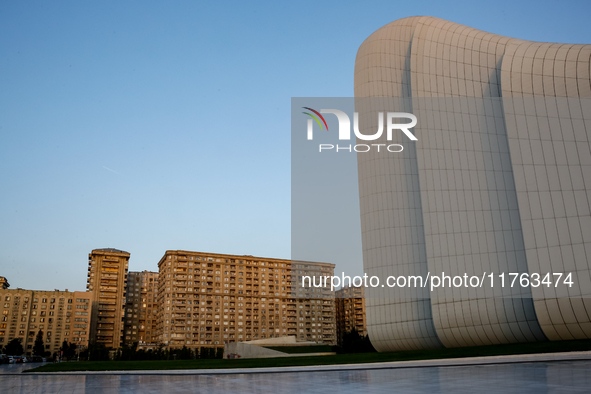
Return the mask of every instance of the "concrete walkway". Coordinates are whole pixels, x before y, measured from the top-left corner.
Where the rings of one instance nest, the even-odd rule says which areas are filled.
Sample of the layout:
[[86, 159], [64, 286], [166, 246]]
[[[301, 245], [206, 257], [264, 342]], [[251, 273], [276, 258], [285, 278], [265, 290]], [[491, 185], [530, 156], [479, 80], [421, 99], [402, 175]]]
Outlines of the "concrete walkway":
[[[576, 352], [548, 353], [537, 354], [477, 357], [430, 360], [385, 362], [375, 363], [305, 366], [266, 368], [220, 369], [210, 369], [156, 370], [108, 371], [46, 372], [26, 373], [27, 376], [44, 375], [164, 375], [221, 375], [244, 374], [256, 374], [302, 372], [350, 371], [359, 370], [369, 370], [415, 368], [444, 367], [470, 366], [500, 364], [553, 362], [591, 360], [591, 351]], [[9, 372], [4, 374], [15, 375]]]

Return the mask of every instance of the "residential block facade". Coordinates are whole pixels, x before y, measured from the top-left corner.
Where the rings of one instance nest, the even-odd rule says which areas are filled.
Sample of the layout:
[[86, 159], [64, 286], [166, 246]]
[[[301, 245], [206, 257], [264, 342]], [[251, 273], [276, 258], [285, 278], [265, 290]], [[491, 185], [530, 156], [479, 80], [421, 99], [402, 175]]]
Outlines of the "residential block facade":
[[18, 289], [0, 289], [0, 345], [5, 346], [13, 339], [20, 338], [26, 355], [31, 355], [37, 334], [42, 330], [45, 350], [51, 353], [58, 352], [64, 341], [77, 344], [79, 349], [88, 346], [91, 303], [93, 294], [88, 292], [50, 291], [42, 291]]
[[130, 254], [124, 251], [108, 248], [110, 249], [95, 249], [89, 255], [89, 262], [87, 284], [87, 290], [93, 292], [92, 305], [92, 323], [90, 329], [90, 341], [104, 345], [109, 348], [118, 349], [122, 344], [124, 325], [123, 321], [126, 296], [128, 265]]
[[351, 286], [340, 289], [335, 292], [336, 315], [337, 335], [338, 343], [342, 344], [343, 338], [345, 333], [350, 332], [354, 329], [362, 336], [367, 336], [367, 328], [365, 314], [365, 290], [364, 286], [356, 287]]
[[124, 323], [124, 343], [128, 346], [132, 346], [137, 343], [138, 348], [149, 349], [154, 349], [157, 345], [157, 324], [158, 310], [157, 305], [158, 283], [158, 272], [143, 271], [141, 272], [129, 272], [128, 274]]
[[39, 328], [43, 331], [46, 349], [51, 352], [58, 351], [64, 340], [85, 347], [93, 343], [116, 349], [124, 345], [148, 350], [163, 346], [169, 348], [221, 348], [225, 343], [292, 336], [298, 340], [334, 345], [336, 340], [335, 298], [329, 282], [321, 287], [319, 278], [334, 275], [334, 264], [186, 251], [167, 251], [158, 264], [159, 271], [128, 272], [129, 253], [115, 249], [95, 249], [90, 253], [87, 281], [87, 292], [52, 292], [17, 289], [0, 291], [3, 306], [0, 325], [0, 345], [5, 345], [13, 338], [21, 338], [26, 353], [30, 354]]
[[335, 265], [326, 263], [296, 262], [279, 259], [173, 250], [168, 250], [158, 264], [159, 269], [158, 288], [158, 342], [169, 348], [180, 348], [221, 347], [226, 343], [289, 336], [296, 336], [297, 340], [331, 344], [336, 344], [336, 334], [334, 314], [334, 295], [329, 288], [299, 288], [294, 281], [301, 275], [321, 274], [333, 275]]

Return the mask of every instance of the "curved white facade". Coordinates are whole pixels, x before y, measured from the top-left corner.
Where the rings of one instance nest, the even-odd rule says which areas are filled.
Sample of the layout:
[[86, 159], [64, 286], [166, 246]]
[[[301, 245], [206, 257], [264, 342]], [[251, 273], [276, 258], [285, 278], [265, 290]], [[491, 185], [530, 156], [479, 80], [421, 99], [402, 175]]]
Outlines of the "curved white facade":
[[[591, 157], [589, 146], [591, 111], [588, 100], [578, 98], [591, 96], [589, 72], [591, 46], [537, 43], [499, 36], [429, 16], [400, 19], [376, 31], [360, 46], [355, 66], [355, 97], [407, 97], [406, 111], [415, 113], [420, 123], [413, 129], [420, 141], [406, 145], [403, 154], [358, 153], [358, 162], [364, 262], [365, 273], [378, 276], [442, 274], [454, 275], [508, 272], [575, 272], [579, 279], [565, 294], [557, 294], [553, 288], [439, 288], [432, 292], [427, 288], [366, 289], [368, 334], [379, 351], [495, 344], [553, 339], [591, 338], [590, 268], [591, 246], [591, 217], [589, 213], [589, 190], [591, 186]], [[360, 113], [377, 110], [359, 103]]]

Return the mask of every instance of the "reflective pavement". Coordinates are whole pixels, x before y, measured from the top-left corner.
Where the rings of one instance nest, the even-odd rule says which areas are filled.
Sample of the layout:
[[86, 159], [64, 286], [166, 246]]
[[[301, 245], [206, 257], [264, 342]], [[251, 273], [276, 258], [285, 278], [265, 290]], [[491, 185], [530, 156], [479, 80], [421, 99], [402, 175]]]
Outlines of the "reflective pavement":
[[[25, 370], [35, 368], [46, 364], [48, 363], [20, 363], [18, 364], [0, 364], [0, 375], [5, 374], [20, 373]], [[3, 382], [4, 379], [0, 378]]]
[[13, 373], [39, 364], [12, 365], [0, 365], [0, 392], [5, 393], [170, 393], [188, 392], [199, 393], [295, 393], [400, 393], [537, 393], [591, 393], [591, 360], [580, 361], [571, 361], [440, 367], [406, 368], [374, 370], [351, 370], [310, 372], [219, 375], [14, 375], [1, 375], [1, 373]]

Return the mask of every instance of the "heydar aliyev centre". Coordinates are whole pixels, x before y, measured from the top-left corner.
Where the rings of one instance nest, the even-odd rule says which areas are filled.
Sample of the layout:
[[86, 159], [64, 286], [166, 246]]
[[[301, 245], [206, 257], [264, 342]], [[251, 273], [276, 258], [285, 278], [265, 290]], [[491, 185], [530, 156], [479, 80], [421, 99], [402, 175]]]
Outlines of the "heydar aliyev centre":
[[369, 337], [378, 351], [386, 351], [591, 338], [591, 69], [591, 45], [532, 42], [488, 33], [434, 17], [410, 17], [393, 22], [376, 31], [360, 46], [355, 63], [355, 98], [406, 98], [409, 106], [403, 109], [419, 118], [414, 131], [419, 140], [407, 143], [402, 153], [365, 152], [357, 154], [364, 268], [367, 275], [462, 275], [466, 272], [498, 276], [503, 273], [554, 275], [572, 273], [573, 285], [551, 284], [512, 287], [505, 283], [474, 288], [442, 286], [432, 290], [428, 287], [366, 288], [366, 306]]

